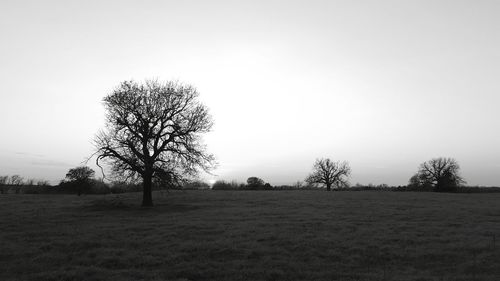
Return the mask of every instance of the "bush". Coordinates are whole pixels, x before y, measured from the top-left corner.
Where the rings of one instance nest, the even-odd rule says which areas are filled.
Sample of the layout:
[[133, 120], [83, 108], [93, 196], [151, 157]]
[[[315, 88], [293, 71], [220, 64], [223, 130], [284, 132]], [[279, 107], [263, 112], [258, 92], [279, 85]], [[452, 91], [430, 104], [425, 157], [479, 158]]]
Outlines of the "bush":
[[110, 192], [114, 194], [117, 194], [129, 192], [140, 192], [143, 190], [142, 187], [142, 183], [134, 183], [123, 181], [116, 181], [112, 183], [110, 187]]
[[264, 180], [261, 179], [257, 177], [249, 177], [247, 180], [247, 184], [246, 188], [251, 190], [255, 190], [264, 189], [264, 184], [265, 184]]
[[108, 185], [101, 180], [92, 180], [89, 188], [88, 191], [89, 194], [107, 194], [111, 193], [111, 191]]
[[43, 186], [27, 185], [28, 186], [24, 186], [21, 188], [21, 192], [25, 194], [41, 194], [48, 193], [50, 192], [48, 187], [47, 186]]
[[111, 193], [110, 187], [105, 183], [101, 180], [92, 179], [87, 182], [67, 181], [62, 180], [58, 186], [59, 192], [65, 193], [76, 194], [80, 195], [83, 194], [107, 194]]
[[182, 187], [182, 189], [187, 190], [203, 190], [210, 189], [210, 185], [208, 183], [201, 181], [196, 180], [194, 181], [190, 181], [185, 183]]
[[235, 190], [244, 189], [245, 185], [243, 184], [241, 184], [235, 181], [227, 182], [223, 180], [219, 180], [215, 182], [212, 187], [213, 190]]

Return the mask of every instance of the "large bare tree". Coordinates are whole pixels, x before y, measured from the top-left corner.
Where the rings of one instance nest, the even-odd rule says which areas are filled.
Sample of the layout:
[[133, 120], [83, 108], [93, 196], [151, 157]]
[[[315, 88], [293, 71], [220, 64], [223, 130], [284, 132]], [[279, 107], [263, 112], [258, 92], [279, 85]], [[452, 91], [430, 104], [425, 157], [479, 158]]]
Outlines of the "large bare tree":
[[339, 161], [335, 162], [327, 158], [325, 159], [317, 159], [313, 167], [313, 172], [307, 177], [305, 181], [310, 184], [320, 184], [326, 186], [327, 191], [331, 190], [332, 186], [339, 187], [343, 187], [348, 186], [347, 176], [349, 177], [351, 170], [349, 165], [347, 161], [341, 162]]
[[460, 185], [465, 183], [465, 182], [459, 173], [460, 167], [458, 163], [455, 159], [451, 158], [440, 157], [432, 159], [421, 164], [417, 173], [410, 179], [410, 183], [414, 185], [427, 186], [433, 186], [436, 191], [455, 191]]
[[213, 167], [214, 157], [206, 152], [205, 146], [201, 143], [201, 134], [209, 131], [213, 123], [206, 106], [199, 102], [197, 91], [194, 87], [176, 82], [168, 82], [162, 83], [155, 80], [148, 80], [141, 84], [133, 81], [122, 82], [114, 91], [104, 98], [104, 104], [106, 112], [106, 127], [97, 134], [94, 141], [96, 149], [95, 155], [97, 164], [104, 159], [111, 167], [114, 174], [122, 177], [135, 179], [142, 178], [143, 186], [143, 206], [152, 206], [152, 190], [153, 178], [165, 184], [175, 184], [187, 177], [195, 175], [200, 168], [206, 171]]

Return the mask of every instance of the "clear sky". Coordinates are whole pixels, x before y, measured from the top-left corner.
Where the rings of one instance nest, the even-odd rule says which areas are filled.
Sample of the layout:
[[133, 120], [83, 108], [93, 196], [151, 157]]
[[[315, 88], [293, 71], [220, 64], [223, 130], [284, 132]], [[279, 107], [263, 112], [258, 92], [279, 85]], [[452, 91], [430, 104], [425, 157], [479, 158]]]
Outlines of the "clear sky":
[[461, 165], [463, 177], [472, 185], [500, 185], [500, 1], [305, 1], [11, 1], [1, 0], [0, 5], [0, 136], [0, 174], [19, 174], [27, 178], [42, 178], [57, 183], [69, 169], [78, 165], [92, 152], [91, 139], [104, 124], [102, 98], [123, 80], [156, 78], [163, 80], [176, 79], [196, 86], [215, 120], [214, 130], [205, 137], [209, 150], [216, 156], [219, 163], [215, 178], [244, 181], [251, 176], [257, 176], [272, 184], [288, 184], [306, 178], [315, 159], [321, 157], [349, 161], [352, 169], [351, 183], [405, 184], [421, 163], [434, 157], [455, 157]]

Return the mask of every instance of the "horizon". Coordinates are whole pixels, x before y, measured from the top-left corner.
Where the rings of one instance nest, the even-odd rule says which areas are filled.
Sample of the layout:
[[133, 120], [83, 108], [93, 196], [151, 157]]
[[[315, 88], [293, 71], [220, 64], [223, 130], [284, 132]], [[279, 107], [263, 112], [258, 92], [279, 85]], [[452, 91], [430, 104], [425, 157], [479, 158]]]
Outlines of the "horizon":
[[[91, 140], [104, 125], [104, 108], [101, 100], [123, 81], [153, 79], [161, 81], [177, 80], [197, 87], [202, 102], [208, 107], [215, 123], [212, 131], [203, 137], [209, 152], [215, 155], [219, 166], [213, 173], [218, 176], [202, 175], [206, 181], [220, 180], [245, 182], [248, 177], [256, 176], [273, 185], [293, 184], [306, 178], [317, 158], [330, 158], [335, 161], [348, 161], [352, 169], [350, 183], [373, 184], [406, 185], [421, 163], [437, 157], [450, 157], [458, 160], [463, 178], [472, 186], [500, 186], [500, 133], [498, 129], [500, 95], [497, 81], [500, 71], [499, 1], [431, 1], [412, 2], [394, 1], [256, 1], [248, 2], [216, 1], [193, 1], [182, 3], [171, 1], [111, 1], [104, 3], [93, 1], [6, 2], [0, 4], [0, 34], [4, 41], [0, 48], [0, 77], [3, 87], [0, 97], [3, 131], [0, 143], [0, 176], [17, 174], [29, 178], [49, 180], [53, 184], [62, 180], [69, 169], [79, 166], [93, 151]], [[89, 164], [99, 177], [100, 171], [90, 160]]]

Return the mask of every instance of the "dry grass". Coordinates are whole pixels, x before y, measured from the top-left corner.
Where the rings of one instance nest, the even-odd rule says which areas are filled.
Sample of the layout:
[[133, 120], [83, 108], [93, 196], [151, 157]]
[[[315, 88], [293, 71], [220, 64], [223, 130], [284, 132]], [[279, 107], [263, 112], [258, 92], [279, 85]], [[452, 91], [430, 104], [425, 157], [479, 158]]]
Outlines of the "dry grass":
[[140, 194], [82, 196], [66, 195], [0, 195], [0, 280], [416, 280], [500, 280], [500, 194], [457, 194], [373, 192], [273, 191], [189, 191], [155, 195], [156, 207], [149, 209], [139, 208]]

